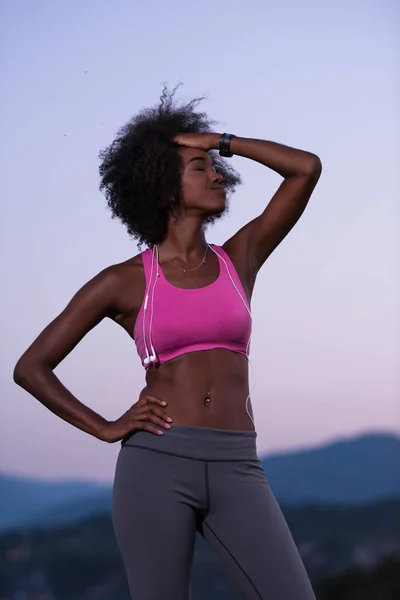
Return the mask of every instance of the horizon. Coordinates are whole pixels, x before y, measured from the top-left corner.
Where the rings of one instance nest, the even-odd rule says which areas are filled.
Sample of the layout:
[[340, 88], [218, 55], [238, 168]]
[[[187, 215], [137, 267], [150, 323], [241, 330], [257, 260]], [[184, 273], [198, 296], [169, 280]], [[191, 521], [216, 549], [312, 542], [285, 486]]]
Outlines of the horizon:
[[[271, 458], [291, 456], [298, 454], [317, 452], [324, 449], [338, 445], [360, 441], [369, 438], [375, 438], [379, 437], [390, 438], [400, 441], [400, 433], [389, 430], [362, 432], [353, 436], [338, 437], [316, 445], [288, 449], [276, 452], [266, 453], [259, 453], [260, 460], [270, 459]], [[8, 477], [13, 479], [28, 480], [33, 482], [48, 483], [84, 483], [102, 486], [107, 485], [112, 485], [112, 479], [91, 479], [87, 477], [65, 477], [59, 478], [53, 476], [49, 477], [44, 475], [38, 476], [17, 471], [7, 471], [0, 468], [0, 477]]]
[[[259, 455], [323, 444], [327, 441], [378, 429], [400, 433], [399, 312], [399, 240], [397, 106], [398, 69], [397, 6], [386, 0], [339, 2], [327, 5], [311, 0], [287, 0], [272, 6], [257, 2], [243, 10], [225, 3], [203, 2], [202, 11], [207, 15], [207, 43], [191, 26], [199, 19], [198, 8], [178, 0], [165, 11], [160, 0], [137, 6], [129, 0], [78, 2], [55, 6], [51, 0], [34, 3], [22, 0], [1, 7], [0, 31], [4, 51], [0, 71], [4, 83], [1, 150], [3, 217], [1, 224], [2, 276], [0, 382], [1, 387], [0, 468], [45, 477], [112, 479], [119, 446], [103, 443], [58, 419], [11, 380], [15, 363], [37, 335], [63, 308], [80, 287], [102, 269], [138, 253], [121, 224], [111, 218], [104, 196], [98, 191], [98, 152], [113, 141], [115, 134], [139, 109], [157, 104], [163, 83], [183, 82], [177, 97], [183, 100], [205, 95], [201, 108], [219, 123], [218, 128], [246, 137], [260, 137], [310, 151], [321, 157], [324, 172], [300, 221], [268, 259], [258, 277], [252, 301], [254, 324], [251, 358], [258, 382], [252, 396]], [[116, 419], [135, 402], [144, 383], [144, 373], [132, 340], [110, 321], [102, 321], [55, 370], [63, 383], [83, 402], [110, 421]], [[244, 183], [231, 200], [229, 215], [207, 231], [208, 241], [220, 244], [263, 210], [282, 180], [275, 173], [241, 157], [233, 157], [231, 165], [241, 173]]]

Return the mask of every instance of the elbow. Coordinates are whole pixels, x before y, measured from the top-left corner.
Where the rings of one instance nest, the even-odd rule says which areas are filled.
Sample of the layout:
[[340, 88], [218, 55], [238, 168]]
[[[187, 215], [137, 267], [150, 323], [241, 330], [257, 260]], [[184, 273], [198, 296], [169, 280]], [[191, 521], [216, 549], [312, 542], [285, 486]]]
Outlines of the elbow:
[[314, 179], [318, 180], [322, 172], [322, 161], [317, 155], [310, 153], [308, 156], [306, 170], [306, 174]]
[[17, 385], [22, 386], [25, 381], [26, 381], [27, 377], [27, 370], [23, 357], [19, 359], [14, 368], [13, 375], [13, 380]]
[[24, 355], [18, 360], [14, 368], [13, 375], [13, 381], [21, 387], [26, 388], [37, 370], [38, 372], [39, 365], [31, 360]]

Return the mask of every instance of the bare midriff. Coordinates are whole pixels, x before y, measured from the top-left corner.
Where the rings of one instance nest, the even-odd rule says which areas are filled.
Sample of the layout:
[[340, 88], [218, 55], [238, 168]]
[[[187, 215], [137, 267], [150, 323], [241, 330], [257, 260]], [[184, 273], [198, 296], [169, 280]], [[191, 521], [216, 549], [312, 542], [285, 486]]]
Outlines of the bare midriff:
[[[180, 356], [148, 370], [146, 377], [146, 386], [139, 395], [150, 394], [168, 402], [166, 412], [173, 420], [173, 424], [179, 425], [207, 427], [228, 430], [253, 430], [254, 426], [246, 410], [246, 400], [249, 394], [248, 369], [248, 359], [241, 354], [222, 349], [192, 352]], [[251, 405], [249, 400], [248, 411], [252, 415]]]

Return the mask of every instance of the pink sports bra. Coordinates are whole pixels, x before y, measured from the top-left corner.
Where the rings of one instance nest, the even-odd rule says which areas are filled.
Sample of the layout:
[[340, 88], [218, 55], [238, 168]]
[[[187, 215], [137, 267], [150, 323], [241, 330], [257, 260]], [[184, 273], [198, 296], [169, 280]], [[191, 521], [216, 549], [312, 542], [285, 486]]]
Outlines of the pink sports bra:
[[171, 284], [164, 276], [156, 255], [150, 247], [142, 253], [146, 285], [145, 295], [134, 328], [134, 338], [140, 358], [145, 369], [190, 352], [222, 348], [248, 356], [251, 330], [251, 318], [250, 307], [246, 294], [233, 264], [226, 252], [220, 246], [210, 245], [209, 247], [218, 257], [220, 273], [217, 279], [211, 284], [201, 288], [191, 289], [182, 289]]

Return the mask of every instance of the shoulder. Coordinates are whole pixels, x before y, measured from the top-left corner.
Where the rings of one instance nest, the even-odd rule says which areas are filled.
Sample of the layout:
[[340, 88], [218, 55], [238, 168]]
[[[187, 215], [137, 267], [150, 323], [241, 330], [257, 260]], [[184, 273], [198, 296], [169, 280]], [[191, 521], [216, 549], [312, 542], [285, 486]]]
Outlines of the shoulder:
[[143, 274], [144, 268], [141, 254], [139, 254], [122, 262], [111, 265], [105, 268], [96, 275], [96, 279], [106, 285], [111, 285], [119, 283], [123, 283], [126, 278], [139, 277]]
[[139, 254], [122, 262], [111, 265], [103, 269], [84, 285], [82, 289], [88, 294], [101, 295], [104, 299], [113, 300], [120, 298], [125, 289], [139, 286], [144, 279], [144, 269], [141, 254]]
[[220, 246], [227, 255], [234, 266], [243, 286], [247, 293], [249, 298], [251, 298], [255, 282], [255, 275], [252, 268], [248, 250], [249, 242], [250, 229], [243, 227], [242, 229]]

